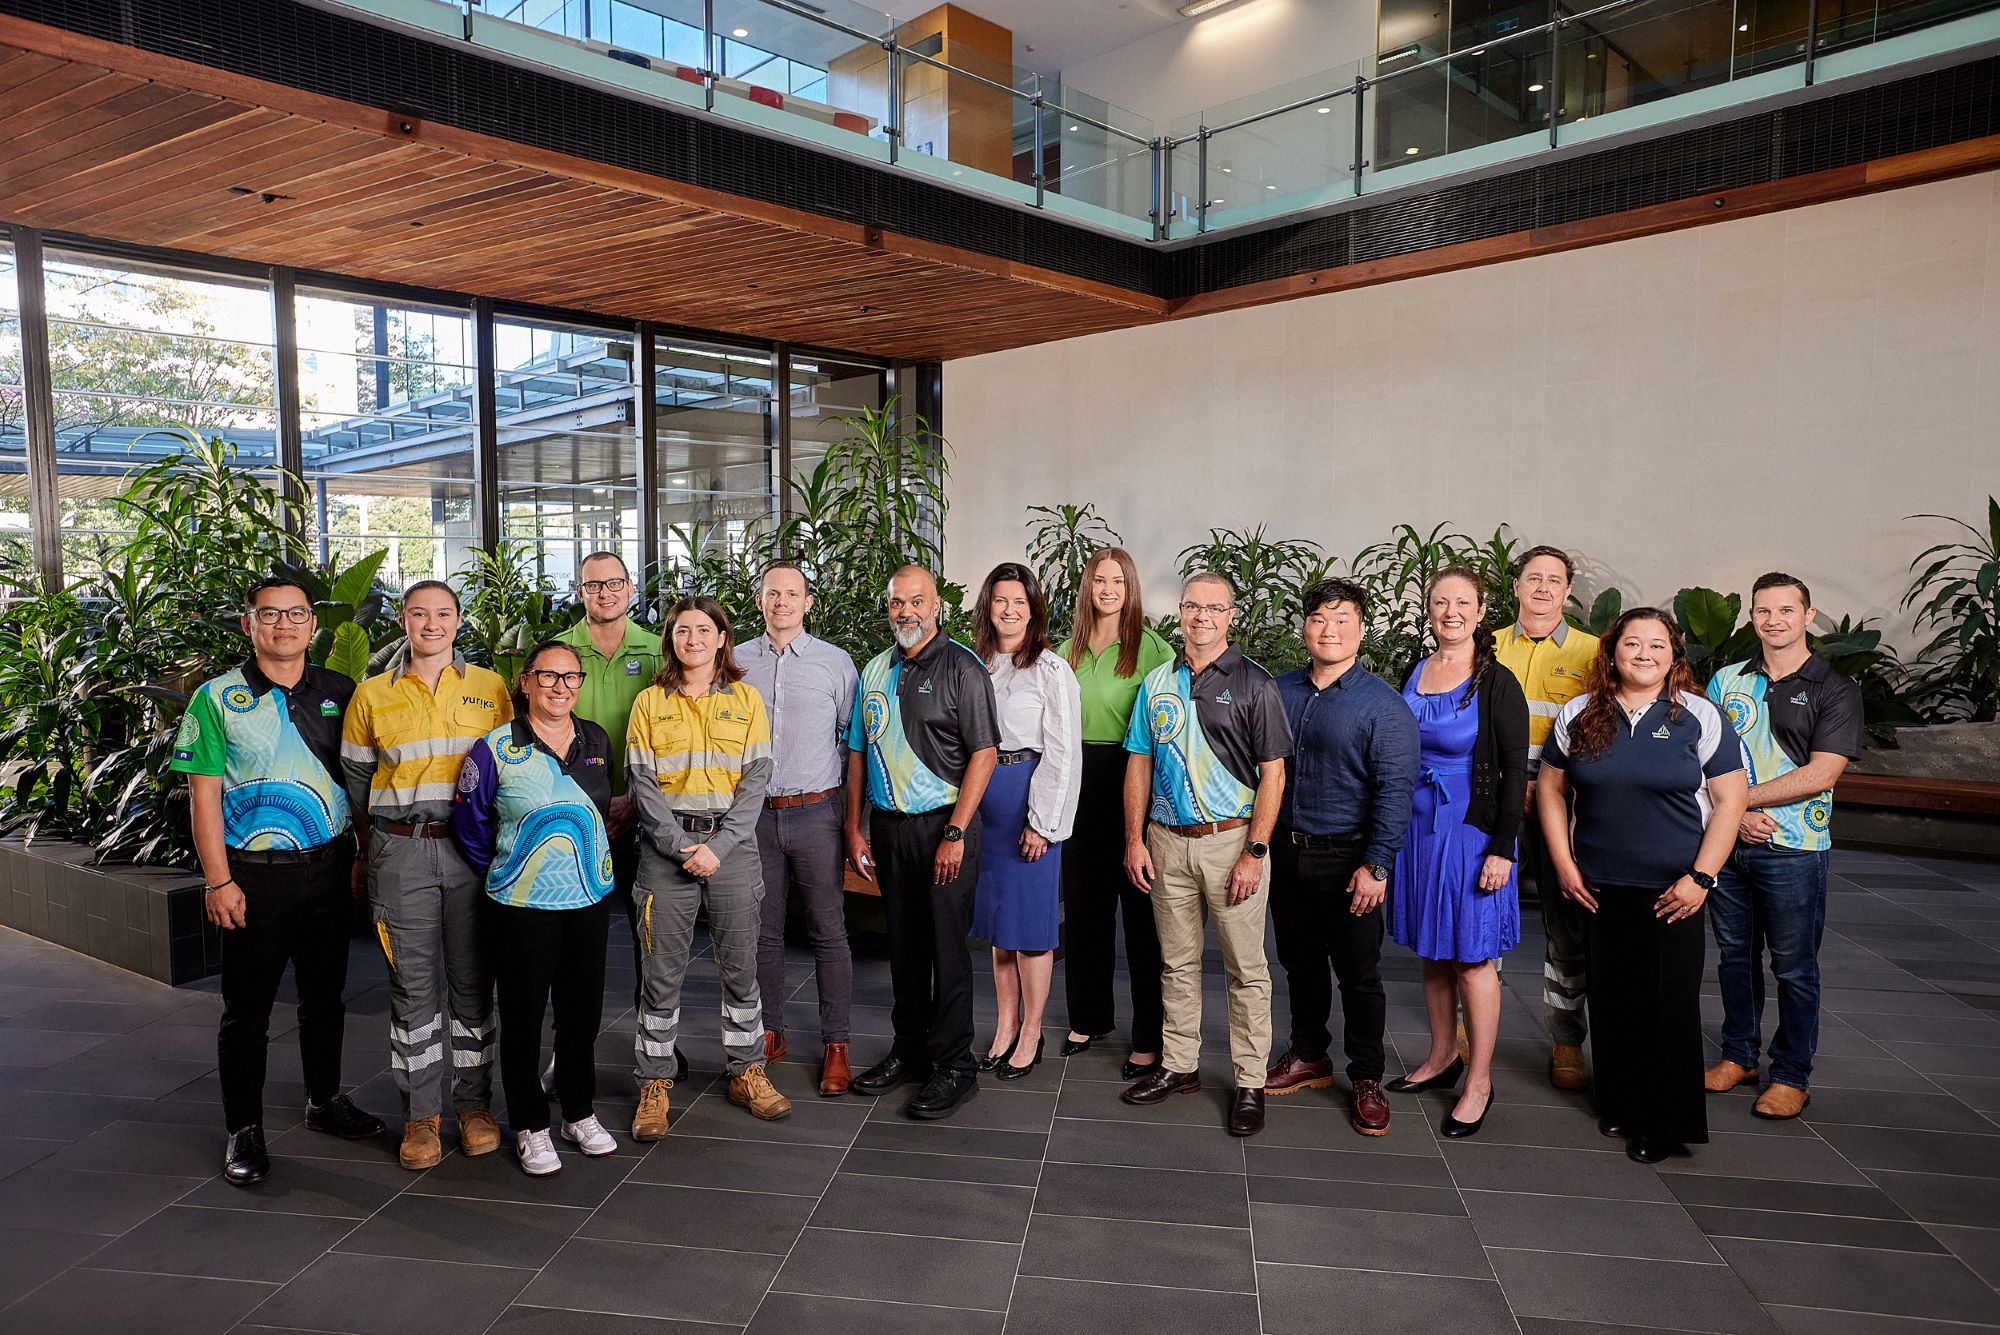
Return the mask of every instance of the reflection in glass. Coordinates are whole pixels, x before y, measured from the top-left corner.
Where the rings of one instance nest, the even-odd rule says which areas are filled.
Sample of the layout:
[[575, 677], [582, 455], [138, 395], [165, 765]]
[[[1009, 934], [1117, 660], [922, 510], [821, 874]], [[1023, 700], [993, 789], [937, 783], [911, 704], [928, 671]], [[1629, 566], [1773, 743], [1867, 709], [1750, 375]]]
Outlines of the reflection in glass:
[[662, 338], [656, 346], [656, 371], [653, 395], [658, 437], [658, 534], [661, 559], [671, 564], [718, 545], [740, 552], [753, 531], [768, 530], [776, 502], [776, 437], [772, 411], [773, 356], [763, 351]]

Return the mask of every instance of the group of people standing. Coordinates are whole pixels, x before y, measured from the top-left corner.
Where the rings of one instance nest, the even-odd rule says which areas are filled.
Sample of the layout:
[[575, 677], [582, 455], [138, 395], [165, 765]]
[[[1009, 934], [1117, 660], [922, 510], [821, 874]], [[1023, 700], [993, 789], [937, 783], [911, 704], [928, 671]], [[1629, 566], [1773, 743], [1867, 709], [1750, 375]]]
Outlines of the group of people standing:
[[[1809, 650], [1810, 593], [1787, 574], [1757, 580], [1750, 610], [1762, 652], [1697, 689], [1673, 618], [1656, 608], [1627, 610], [1601, 641], [1563, 620], [1574, 567], [1560, 548], [1535, 547], [1516, 568], [1517, 621], [1495, 631], [1478, 574], [1448, 566], [1423, 589], [1433, 648], [1394, 686], [1359, 664], [1372, 610], [1362, 588], [1335, 578], [1312, 585], [1297, 610], [1308, 665], [1275, 679], [1230, 643], [1237, 593], [1222, 575], [1197, 572], [1182, 585], [1178, 651], [1147, 626], [1135, 562], [1119, 547], [1090, 557], [1071, 637], [1057, 644], [1035, 572], [1003, 562], [977, 593], [971, 649], [944, 636], [933, 574], [905, 567], [884, 590], [892, 646], [862, 666], [806, 629], [813, 596], [800, 567], [778, 563], [759, 578], [762, 633], [737, 644], [725, 609], [704, 596], [677, 601], [657, 637], [630, 621], [633, 581], [618, 555], [595, 553], [579, 571], [583, 620], [529, 652], [512, 683], [458, 654], [459, 602], [447, 584], [423, 580], [404, 593], [399, 657], [359, 686], [306, 662], [315, 623], [307, 590], [279, 576], [253, 586], [242, 618], [252, 657], [197, 690], [175, 745], [174, 768], [188, 773], [207, 914], [225, 933], [220, 1060], [229, 1180], [247, 1186], [270, 1173], [261, 1104], [269, 1017], [286, 963], [294, 966], [309, 1128], [357, 1139], [384, 1129], [339, 1091], [349, 894], [367, 894], [391, 981], [390, 1062], [405, 1104], [400, 1162], [415, 1171], [439, 1162], [448, 1110], [467, 1156], [499, 1147], [489, 1071], [497, 1052], [518, 1162], [531, 1175], [559, 1171], [556, 1135], [588, 1156], [617, 1146], [593, 1108], [612, 899], [625, 905], [635, 953], [634, 1140], [666, 1136], [697, 911], [705, 910], [718, 975], [728, 1100], [767, 1120], [791, 1112], [766, 1068], [788, 1057], [784, 941], [789, 892], [798, 891], [815, 957], [821, 1096], [882, 1096], [910, 1084], [909, 1117], [946, 1119], [978, 1091], [980, 1073], [1017, 1081], [1039, 1066], [1056, 949], [1066, 948], [1067, 1058], [1115, 1033], [1119, 913], [1131, 988], [1125, 1100], [1145, 1107], [1201, 1088], [1202, 943], [1213, 925], [1227, 979], [1231, 1134], [1260, 1132], [1267, 1098], [1333, 1087], [1331, 1000], [1339, 988], [1351, 1125], [1366, 1136], [1390, 1131], [1389, 1092], [1454, 1090], [1441, 1135], [1476, 1136], [1493, 1104], [1501, 957], [1521, 940], [1520, 871], [1541, 895], [1553, 1084], [1592, 1091], [1601, 1129], [1648, 1163], [1707, 1139], [1703, 1096], [1757, 1079], [1766, 947], [1779, 984], [1780, 1021], [1758, 1116], [1795, 1117], [1809, 1098], [1833, 782], [1860, 747], [1859, 691]], [[853, 968], [844, 926], [844, 865], [880, 888], [895, 996], [889, 1052], [856, 1074], [847, 1057]], [[1431, 1042], [1422, 1062], [1386, 1083], [1383, 935], [1419, 956]], [[1711, 894], [1725, 1007], [1722, 1061], [1704, 1073], [1697, 995]], [[970, 938], [990, 947], [999, 1022], [976, 1052]], [[1290, 992], [1289, 1035], [1274, 1061], [1266, 906]], [[553, 1008], [553, 1061], [543, 1067], [542, 1027]]]

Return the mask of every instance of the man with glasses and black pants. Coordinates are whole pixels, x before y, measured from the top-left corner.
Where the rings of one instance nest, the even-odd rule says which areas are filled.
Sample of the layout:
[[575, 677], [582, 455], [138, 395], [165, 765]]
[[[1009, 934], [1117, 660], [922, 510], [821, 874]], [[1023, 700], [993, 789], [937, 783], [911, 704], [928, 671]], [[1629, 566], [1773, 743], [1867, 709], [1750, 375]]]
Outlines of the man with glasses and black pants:
[[350, 916], [350, 873], [354, 855], [349, 803], [338, 778], [340, 728], [355, 685], [345, 676], [307, 663], [307, 647], [317, 627], [307, 591], [291, 579], [273, 576], [251, 587], [241, 622], [254, 652], [242, 665], [197, 687], [175, 740], [171, 769], [189, 775], [193, 836], [204, 879], [204, 912], [222, 931], [224, 1009], [218, 1037], [218, 1062], [228, 1140], [223, 1176], [238, 1187], [261, 1182], [270, 1172], [262, 1105], [270, 1015], [287, 962], [293, 965], [308, 1128], [349, 1139], [373, 1138], [384, 1126], [339, 1093]]

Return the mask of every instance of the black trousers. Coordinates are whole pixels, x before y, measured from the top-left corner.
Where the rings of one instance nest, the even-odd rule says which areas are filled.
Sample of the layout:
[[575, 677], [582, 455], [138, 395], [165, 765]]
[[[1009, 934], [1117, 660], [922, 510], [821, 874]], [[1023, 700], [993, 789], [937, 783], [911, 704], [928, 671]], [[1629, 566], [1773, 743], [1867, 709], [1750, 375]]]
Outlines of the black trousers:
[[1659, 888], [1597, 886], [1598, 909], [1591, 917], [1588, 996], [1589, 1020], [1593, 1041], [1595, 1098], [1599, 1115], [1632, 1133], [1670, 1142], [1706, 1143], [1707, 1133], [1699, 995], [1704, 958], [1704, 910], [1673, 924], [1654, 916]]
[[548, 1130], [550, 1123], [548, 1098], [541, 1085], [543, 1018], [553, 1000], [555, 1084], [565, 1121], [576, 1122], [592, 1115], [595, 1077], [594, 1045], [601, 1029], [611, 900], [581, 908], [552, 910], [504, 905], [487, 898], [484, 907], [498, 997], [501, 1076], [510, 1122], [515, 1132]]
[[1132, 1008], [1131, 1050], [1158, 1053], [1162, 1045], [1161, 952], [1149, 897], [1131, 885], [1123, 870], [1124, 836], [1123, 787], [1128, 753], [1118, 744], [1085, 744], [1082, 753], [1079, 807], [1072, 836], [1063, 846], [1062, 886], [1065, 914], [1064, 937], [1066, 998], [1070, 1030], [1093, 1037], [1116, 1029], [1114, 990], [1118, 917], [1121, 905]]
[[636, 881], [639, 857], [638, 843], [639, 835], [635, 829], [612, 841], [615, 892], [613, 898], [623, 905], [630, 932], [634, 976], [633, 1011], [637, 1013], [643, 988], [642, 948], [633, 891]]
[[1359, 917], [1349, 912], [1348, 882], [1364, 860], [1365, 840], [1358, 839], [1328, 848], [1301, 848], [1292, 842], [1290, 831], [1280, 826], [1272, 842], [1271, 908], [1279, 960], [1286, 973], [1291, 1007], [1290, 1047], [1304, 1060], [1325, 1059], [1331, 1043], [1329, 1026], [1334, 980], [1338, 981], [1344, 1020], [1344, 1045], [1349, 1080], [1381, 1080], [1384, 1070], [1385, 993], [1379, 969], [1384, 920], [1382, 905]]
[[244, 926], [223, 930], [221, 990], [224, 1006], [218, 1034], [218, 1064], [226, 1129], [232, 1132], [262, 1122], [270, 1015], [288, 962], [292, 966], [298, 999], [297, 1031], [307, 1098], [321, 1103], [339, 1093], [345, 1012], [342, 994], [346, 982], [351, 916], [350, 874], [354, 852], [353, 840], [345, 836], [293, 860], [268, 862], [243, 852], [231, 856], [231, 870], [246, 899]]
[[980, 824], [976, 814], [965, 831], [963, 858], [958, 876], [946, 885], [933, 885], [935, 855], [952, 812], [945, 808], [912, 816], [872, 809], [869, 833], [883, 902], [890, 955], [893, 996], [894, 1052], [908, 1061], [927, 1062], [933, 1070], [974, 1074], [977, 1065], [971, 1053], [973, 1034], [973, 982], [968, 935], [972, 919], [980, 846]]

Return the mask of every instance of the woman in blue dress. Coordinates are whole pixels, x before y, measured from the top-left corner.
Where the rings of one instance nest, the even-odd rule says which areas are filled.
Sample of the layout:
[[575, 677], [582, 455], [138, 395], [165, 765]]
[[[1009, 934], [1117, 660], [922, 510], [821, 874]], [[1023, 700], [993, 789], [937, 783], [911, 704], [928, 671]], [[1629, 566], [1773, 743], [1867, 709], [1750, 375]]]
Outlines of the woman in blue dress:
[[[1478, 574], [1455, 565], [1438, 571], [1426, 585], [1426, 612], [1437, 649], [1414, 668], [1402, 691], [1420, 726], [1421, 758], [1410, 835], [1393, 868], [1388, 897], [1388, 932], [1421, 958], [1431, 1045], [1423, 1064], [1386, 1087], [1399, 1093], [1452, 1087], [1465, 1075], [1464, 1090], [1439, 1130], [1449, 1138], [1476, 1135], [1492, 1103], [1491, 1068], [1502, 1000], [1496, 959], [1520, 940], [1520, 913], [1515, 858], [1526, 793], [1528, 718], [1526, 698], [1516, 679], [1495, 661], [1493, 632], [1484, 625], [1487, 599]], [[1456, 1014], [1463, 1005], [1470, 1065], [1456, 1051]]]

